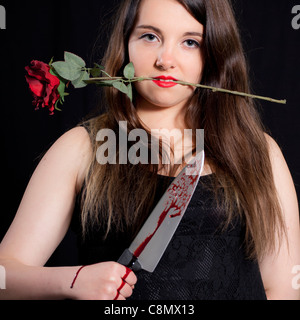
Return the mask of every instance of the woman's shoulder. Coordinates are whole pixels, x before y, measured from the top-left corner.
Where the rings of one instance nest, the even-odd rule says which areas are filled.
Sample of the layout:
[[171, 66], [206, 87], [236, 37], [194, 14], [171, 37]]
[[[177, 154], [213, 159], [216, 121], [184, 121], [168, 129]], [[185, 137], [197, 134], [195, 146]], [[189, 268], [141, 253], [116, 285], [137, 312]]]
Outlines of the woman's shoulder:
[[290, 182], [291, 183], [290, 175], [291, 175], [287, 164], [281, 149], [277, 142], [269, 135], [265, 133], [265, 136], [269, 152], [269, 155], [272, 167], [273, 174], [275, 181], [275, 183], [281, 181], [280, 185], [283, 181], [290, 180], [286, 182]]
[[52, 149], [54, 149], [61, 150], [61, 149], [71, 153], [71, 156], [75, 154], [77, 154], [80, 156], [84, 157], [91, 152], [91, 142], [89, 134], [87, 130], [82, 126], [78, 126], [71, 129], [66, 132], [53, 144]]
[[279, 146], [274, 139], [267, 135], [266, 137], [269, 149], [269, 154], [272, 167], [273, 176], [278, 198], [282, 209], [283, 216], [288, 225], [290, 220], [294, 222], [291, 225], [299, 226], [299, 214], [297, 196], [294, 184], [292, 175], [290, 171], [287, 163]]
[[88, 131], [82, 126], [78, 126], [71, 129], [64, 133], [61, 137], [57, 139], [48, 152], [49, 156], [53, 155], [60, 161], [64, 161], [68, 166], [70, 170], [74, 170], [76, 173], [76, 190], [80, 190], [90, 163], [92, 152], [92, 146], [90, 137]]
[[290, 172], [281, 148], [274, 138], [273, 138], [269, 135], [265, 133], [265, 137], [266, 139], [269, 152], [269, 155], [272, 167], [274, 177], [276, 183], [276, 177], [280, 176], [281, 180], [284, 177], [290, 178]]
[[281, 150], [278, 144], [273, 137], [266, 133], [264, 133], [265, 138], [267, 143], [267, 145], [269, 149], [270, 156], [274, 155], [275, 154], [281, 154]]

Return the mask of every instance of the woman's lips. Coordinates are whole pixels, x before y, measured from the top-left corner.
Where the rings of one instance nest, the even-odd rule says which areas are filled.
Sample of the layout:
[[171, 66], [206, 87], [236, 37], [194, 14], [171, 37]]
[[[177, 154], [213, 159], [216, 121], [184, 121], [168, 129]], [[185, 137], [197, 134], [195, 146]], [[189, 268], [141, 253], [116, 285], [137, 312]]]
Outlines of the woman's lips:
[[154, 78], [158, 80], [153, 80], [154, 83], [160, 87], [165, 88], [170, 88], [175, 86], [178, 84], [170, 80], [178, 81], [174, 78], [169, 76], [159, 76]]

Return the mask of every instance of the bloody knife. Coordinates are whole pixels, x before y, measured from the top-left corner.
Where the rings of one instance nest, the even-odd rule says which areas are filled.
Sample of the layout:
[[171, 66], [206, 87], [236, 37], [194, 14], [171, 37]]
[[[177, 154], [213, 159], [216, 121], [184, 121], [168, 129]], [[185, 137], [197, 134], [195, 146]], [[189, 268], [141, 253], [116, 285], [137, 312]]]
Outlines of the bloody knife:
[[161, 258], [180, 222], [191, 199], [200, 178], [204, 163], [204, 151], [201, 151], [190, 161], [170, 185], [152, 212], [131, 244], [129, 248], [125, 250], [117, 262], [135, 271], [143, 269], [149, 272], [153, 272]]

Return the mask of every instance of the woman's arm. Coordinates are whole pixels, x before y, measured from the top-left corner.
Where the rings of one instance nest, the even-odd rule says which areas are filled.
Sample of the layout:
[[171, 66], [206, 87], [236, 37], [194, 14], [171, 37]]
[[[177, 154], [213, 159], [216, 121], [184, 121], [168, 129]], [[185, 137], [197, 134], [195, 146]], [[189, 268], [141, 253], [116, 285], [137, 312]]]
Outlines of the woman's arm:
[[[54, 292], [53, 286], [58, 289], [60, 280], [54, 270], [41, 268], [47, 261], [63, 238], [69, 226], [76, 197], [76, 189], [80, 182], [79, 177], [89, 152], [86, 135], [83, 128], [75, 128], [58, 139], [45, 155], [37, 167], [28, 185], [14, 220], [0, 246], [0, 264], [6, 268], [6, 290], [1, 290], [0, 295], [15, 298], [28, 297], [50, 297], [55, 295], [59, 296], [59, 292]], [[58, 282], [54, 283], [55, 278]]]
[[[0, 245], [0, 265], [4, 267], [6, 272], [6, 290], [0, 290], [0, 299], [55, 299], [72, 298], [89, 299], [114, 298], [117, 289], [122, 283], [122, 277], [126, 272], [126, 268], [115, 263], [106, 263], [87, 267], [82, 270], [73, 289], [69, 289], [79, 267], [51, 268], [43, 267], [65, 235], [70, 223], [74, 206], [76, 194], [81, 187], [90, 160], [91, 148], [89, 136], [84, 128], [75, 128], [63, 135], [48, 151], [36, 169], [28, 185], [14, 220], [7, 233]], [[124, 286], [122, 293], [126, 296], [131, 295], [131, 286]], [[130, 284], [134, 284], [136, 280], [133, 274], [127, 280]], [[101, 277], [106, 278], [105, 282]]]
[[288, 299], [300, 299], [300, 290], [296, 288], [293, 288], [293, 279], [296, 275], [292, 273], [293, 268], [298, 265], [300, 265], [300, 239], [299, 212], [297, 198], [292, 178], [284, 158], [278, 146], [273, 139], [267, 136], [267, 140], [269, 144], [270, 152], [270, 156], [272, 164], [274, 179], [287, 229], [287, 241], [284, 239], [278, 243], [278, 253], [275, 253], [264, 258], [260, 265], [263, 280], [267, 296], [267, 298], [271, 300]]

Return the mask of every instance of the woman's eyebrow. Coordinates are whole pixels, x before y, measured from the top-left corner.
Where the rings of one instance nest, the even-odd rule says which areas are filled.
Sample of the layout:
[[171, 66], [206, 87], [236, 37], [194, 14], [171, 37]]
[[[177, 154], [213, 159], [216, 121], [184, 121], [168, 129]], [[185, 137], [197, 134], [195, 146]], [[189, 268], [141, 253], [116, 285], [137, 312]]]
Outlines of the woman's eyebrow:
[[156, 27], [149, 25], [140, 25], [135, 28], [140, 29], [150, 29], [158, 33], [162, 33], [160, 29]]
[[197, 32], [187, 32], [183, 34], [185, 35], [183, 36], [194, 36], [203, 37], [203, 33]]
[[[162, 34], [162, 31], [158, 28], [151, 25], [140, 25], [135, 28], [137, 29], [150, 29], [157, 33]], [[203, 37], [203, 33], [199, 32], [186, 32], [182, 35], [185, 36], [194, 36]]]

